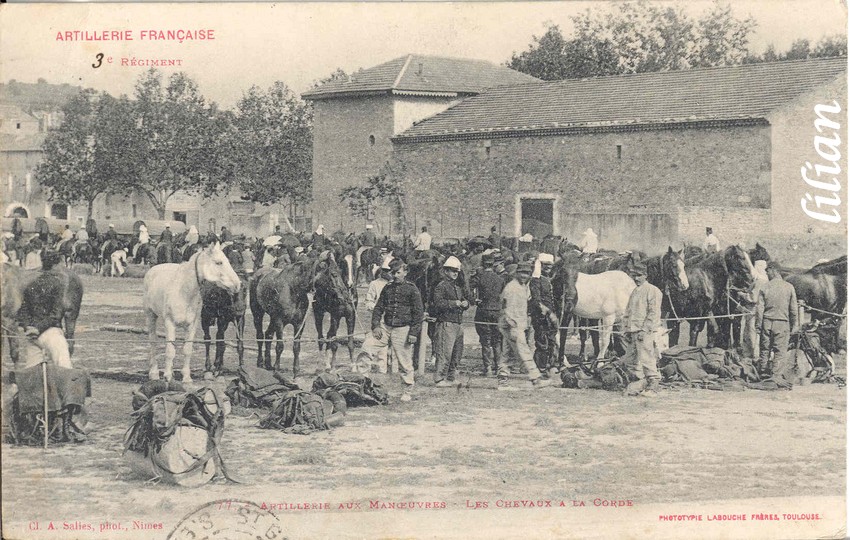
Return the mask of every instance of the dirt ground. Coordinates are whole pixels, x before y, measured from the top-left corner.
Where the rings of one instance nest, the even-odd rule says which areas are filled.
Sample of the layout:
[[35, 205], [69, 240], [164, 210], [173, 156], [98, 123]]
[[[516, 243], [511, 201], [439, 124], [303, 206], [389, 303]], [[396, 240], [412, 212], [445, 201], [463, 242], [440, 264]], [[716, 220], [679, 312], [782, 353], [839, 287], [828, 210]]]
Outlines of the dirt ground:
[[[467, 328], [463, 370], [469, 373], [468, 388], [435, 389], [430, 372], [418, 381], [411, 403], [398, 402], [399, 384], [394, 376], [385, 380], [392, 396], [389, 406], [350, 409], [343, 427], [302, 437], [257, 428], [258, 415], [237, 407], [227, 419], [221, 452], [230, 473], [240, 484], [217, 482], [198, 490], [151, 483], [132, 475], [122, 457], [122, 438], [129, 424], [131, 392], [140, 383], [94, 377], [88, 442], [47, 449], [2, 446], [3, 538], [164, 538], [186, 514], [213, 500], [236, 499], [269, 505], [328, 504], [328, 508], [272, 506], [288, 535], [299, 538], [446, 537], [575, 537], [640, 536], [675, 537], [685, 529], [663, 524], [661, 514], [681, 512], [706, 515], [707, 509], [731, 507], [730, 512], [775, 508], [781, 523], [752, 522], [737, 535], [711, 524], [688, 530], [688, 536], [775, 537], [844, 536], [839, 527], [844, 522], [846, 393], [836, 385], [808, 385], [780, 392], [665, 389], [655, 401], [598, 390], [534, 389], [519, 374], [511, 381], [521, 392], [496, 392], [494, 379], [480, 377], [480, 355], [473, 327]], [[146, 336], [100, 330], [109, 325], [145, 327], [141, 307], [142, 280], [85, 277], [84, 305], [77, 329], [75, 364], [88, 370], [145, 376], [147, 354]], [[321, 363], [315, 343], [303, 346], [301, 386], [308, 389]], [[445, 508], [388, 509], [388, 502], [444, 503]], [[196, 346], [193, 366], [198, 375], [203, 362], [203, 346]], [[235, 352], [228, 349], [225, 362], [232, 375], [236, 363]], [[548, 501], [562, 511], [533, 506], [527, 501]], [[311, 315], [304, 335], [316, 337]], [[254, 334], [250, 318], [245, 330], [251, 346]], [[118, 523], [119, 529], [99, 529], [106, 521]], [[212, 383], [223, 390], [231, 375]], [[246, 362], [255, 363], [255, 353], [246, 351]], [[612, 509], [602, 501], [625, 501]], [[75, 528], [77, 523], [92, 526], [92, 532]], [[291, 356], [285, 352], [284, 365], [291, 370]], [[846, 363], [842, 354], [840, 375], [846, 375]], [[782, 511], [803, 517], [782, 519]], [[240, 538], [234, 531], [216, 537]], [[133, 528], [150, 522], [155, 529]], [[810, 522], [812, 512], [825, 516]]]

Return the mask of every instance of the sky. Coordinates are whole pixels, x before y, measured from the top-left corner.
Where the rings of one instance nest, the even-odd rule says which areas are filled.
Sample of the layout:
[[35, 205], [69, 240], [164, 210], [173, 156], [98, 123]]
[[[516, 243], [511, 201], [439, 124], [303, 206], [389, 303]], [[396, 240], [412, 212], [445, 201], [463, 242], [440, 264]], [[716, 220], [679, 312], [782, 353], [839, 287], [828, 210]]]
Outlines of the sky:
[[[347, 3], [113, 4], [4, 4], [0, 10], [0, 81], [34, 82], [41, 77], [52, 83], [67, 83], [106, 91], [114, 95], [132, 94], [133, 84], [146, 67], [121, 66], [121, 59], [180, 59], [182, 66], [160, 68], [165, 73], [184, 71], [197, 81], [203, 95], [226, 108], [231, 108], [251, 85], [267, 87], [280, 79], [297, 93], [307, 90], [313, 81], [327, 76], [339, 67], [349, 72], [371, 66], [411, 53], [482, 59], [501, 64], [530, 45], [533, 35], [542, 35], [548, 23], [559, 24], [566, 34], [570, 28], [570, 16], [584, 11], [609, 9], [608, 2], [585, 2]], [[847, 11], [839, 0], [732, 1], [733, 12], [739, 19], [750, 15], [759, 23], [751, 39], [751, 51], [760, 52], [771, 42], [780, 51], [787, 49], [795, 38], [807, 38], [814, 42], [826, 35], [846, 32]], [[56, 33], [78, 30], [131, 30], [135, 41], [84, 42], [56, 40]], [[202, 41], [159, 41], [139, 40], [142, 30], [213, 29], [215, 39]], [[712, 6], [710, 2], [695, 1], [678, 4], [695, 17]], [[100, 68], [93, 68], [98, 53], [104, 54]]]

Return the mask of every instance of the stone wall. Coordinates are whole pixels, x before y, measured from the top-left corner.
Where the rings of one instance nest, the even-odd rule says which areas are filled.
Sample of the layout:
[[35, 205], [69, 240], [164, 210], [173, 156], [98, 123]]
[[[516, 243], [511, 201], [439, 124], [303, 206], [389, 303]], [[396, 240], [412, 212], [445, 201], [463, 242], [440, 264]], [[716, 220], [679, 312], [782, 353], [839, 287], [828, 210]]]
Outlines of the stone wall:
[[378, 174], [385, 163], [389, 160], [392, 149], [390, 138], [393, 134], [393, 103], [390, 95], [368, 97], [342, 98], [314, 101], [313, 154], [313, 200], [311, 206], [314, 225], [323, 224], [329, 230], [335, 230], [342, 223], [357, 230], [362, 229], [362, 223], [357, 224], [339, 198], [340, 191], [346, 187], [365, 183], [369, 177]]
[[[825, 85], [803, 95], [771, 113], [773, 188], [773, 227], [776, 232], [814, 233], [845, 235], [847, 230], [848, 202], [847, 169], [847, 82], [846, 73], [830, 84]], [[819, 177], [815, 169], [808, 173], [809, 178], [816, 181], [831, 183], [835, 177], [840, 185], [840, 190], [835, 194], [842, 200], [839, 207], [823, 205], [819, 210], [813, 201], [807, 204], [811, 210], [831, 215], [836, 208], [842, 220], [837, 223], [829, 223], [807, 216], [802, 209], [801, 201], [808, 192], [813, 198], [817, 196], [831, 198], [832, 192], [811, 187], [802, 179], [801, 170], [808, 161], [812, 167], [819, 166], [831, 168], [837, 165], [841, 172], [830, 174], [823, 172]], [[821, 152], [832, 156], [836, 151], [839, 157], [836, 165], [822, 158], [815, 149], [815, 137], [819, 136], [833, 140], [837, 136], [839, 140], [834, 150], [825, 144], [821, 144]], [[822, 110], [823, 118], [841, 125], [838, 129], [821, 125], [820, 131], [814, 126], [818, 116], [814, 109], [818, 106], [840, 107], [840, 111], [828, 113]]]
[[519, 226], [516, 218], [518, 197], [539, 195], [554, 199], [559, 213], [555, 218], [556, 228], [571, 213], [623, 213], [645, 209], [658, 213], [669, 213], [679, 206], [709, 205], [730, 208], [770, 208], [770, 143], [768, 126], [737, 127], [509, 138], [403, 144], [395, 144], [392, 166], [403, 183], [410, 213], [415, 213], [418, 224], [442, 224], [443, 236], [465, 236], [471, 222], [471, 234], [485, 234], [501, 220], [504, 235], [517, 235]]

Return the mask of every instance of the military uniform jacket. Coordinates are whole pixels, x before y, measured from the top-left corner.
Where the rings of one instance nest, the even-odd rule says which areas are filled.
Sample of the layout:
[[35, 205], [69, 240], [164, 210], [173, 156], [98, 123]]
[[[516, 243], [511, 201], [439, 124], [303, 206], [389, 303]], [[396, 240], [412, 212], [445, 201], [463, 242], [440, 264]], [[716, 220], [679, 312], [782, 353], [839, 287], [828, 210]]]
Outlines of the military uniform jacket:
[[394, 281], [387, 284], [381, 292], [372, 314], [372, 329], [379, 328], [382, 318], [387, 327], [410, 327], [409, 334], [418, 338], [424, 316], [424, 308], [420, 292], [414, 284], [408, 281], [398, 282]]
[[466, 309], [456, 305], [457, 301], [467, 300], [465, 292], [456, 282], [445, 279], [436, 286], [433, 295], [433, 315], [437, 318], [437, 322], [448, 322], [460, 324], [462, 321], [463, 313]]
[[491, 269], [485, 269], [474, 275], [471, 280], [471, 287], [476, 297], [480, 302], [477, 309], [488, 311], [499, 311], [501, 308], [501, 294], [505, 286], [505, 282], [504, 278]]
[[529, 307], [529, 311], [532, 317], [536, 319], [544, 318], [547, 315], [541, 307], [541, 304], [551, 311], [555, 311], [554, 299], [550, 277], [542, 276], [539, 278], [532, 278], [529, 285], [531, 296], [531, 301]]
[[757, 308], [757, 321], [772, 320], [788, 321], [791, 329], [795, 328], [797, 320], [797, 311], [798, 307], [796, 293], [794, 287], [783, 279], [778, 277], [769, 281], [759, 292]]
[[622, 323], [623, 331], [628, 332], [636, 332], [641, 331], [651, 335], [661, 324], [661, 309], [662, 293], [658, 288], [648, 282], [645, 282], [632, 291]]

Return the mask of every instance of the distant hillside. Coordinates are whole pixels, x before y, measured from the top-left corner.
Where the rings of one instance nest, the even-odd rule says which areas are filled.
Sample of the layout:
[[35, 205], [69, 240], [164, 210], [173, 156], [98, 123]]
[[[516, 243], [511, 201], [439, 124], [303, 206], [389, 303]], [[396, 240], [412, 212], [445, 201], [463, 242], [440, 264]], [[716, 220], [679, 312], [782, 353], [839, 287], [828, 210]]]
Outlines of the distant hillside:
[[0, 101], [15, 104], [28, 113], [35, 111], [57, 111], [72, 97], [82, 91], [82, 87], [65, 84], [50, 84], [40, 78], [38, 83], [23, 83], [12, 80], [7, 83], [0, 83]]

